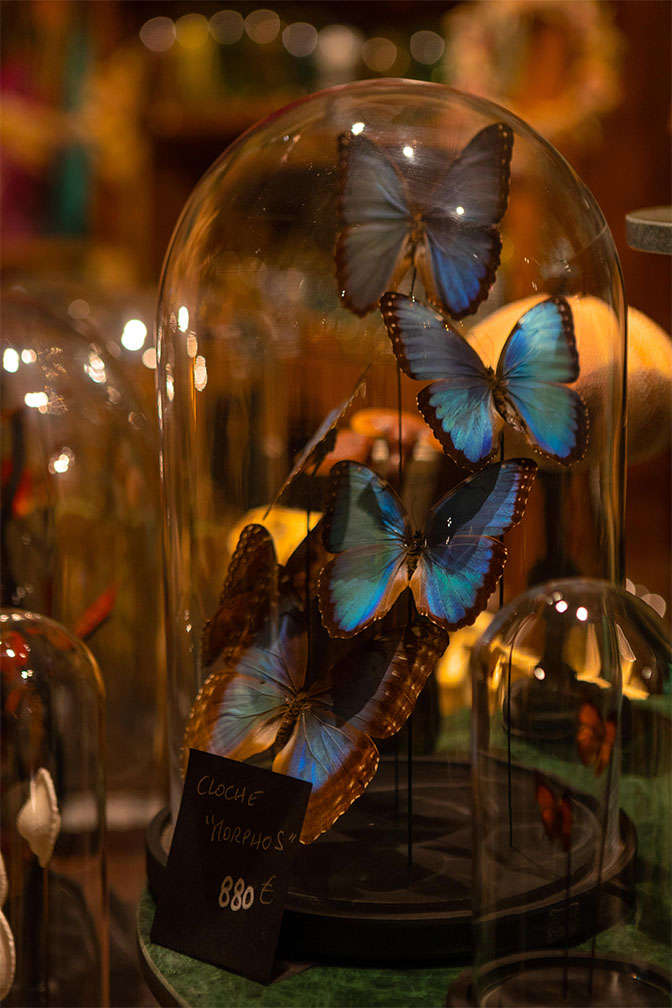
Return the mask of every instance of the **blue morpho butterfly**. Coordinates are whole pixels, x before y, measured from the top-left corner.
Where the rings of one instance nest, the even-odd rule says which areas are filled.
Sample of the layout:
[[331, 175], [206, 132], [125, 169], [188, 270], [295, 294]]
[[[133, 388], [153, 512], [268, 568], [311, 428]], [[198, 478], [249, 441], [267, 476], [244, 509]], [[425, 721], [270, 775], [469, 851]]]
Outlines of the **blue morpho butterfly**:
[[420, 391], [417, 400], [419, 410], [446, 451], [457, 463], [472, 468], [485, 464], [496, 451], [496, 436], [504, 421], [524, 435], [541, 455], [566, 466], [582, 458], [587, 446], [588, 413], [579, 393], [563, 384], [577, 380], [580, 371], [571, 310], [565, 297], [551, 297], [530, 308], [517, 322], [503, 346], [496, 369], [485, 366], [476, 352], [438, 313], [404, 295], [388, 292], [381, 298], [381, 310], [400, 367], [413, 379], [436, 379]]
[[323, 621], [330, 634], [339, 637], [351, 637], [385, 615], [405, 589], [409, 586], [418, 612], [448, 632], [470, 623], [483, 608], [502, 573], [507, 551], [502, 542], [494, 537], [501, 536], [521, 519], [537, 467], [531, 460], [515, 459], [493, 464], [458, 485], [430, 509], [424, 532], [411, 529], [402, 503], [392, 488], [366, 466], [351, 462], [337, 463], [332, 469], [329, 496], [322, 523], [325, 549], [336, 556], [327, 563], [319, 579], [319, 602]]
[[338, 425], [347, 413], [356, 397], [361, 394], [366, 395], [366, 376], [370, 368], [370, 364], [359, 378], [351, 395], [338, 406], [331, 410], [301, 451], [297, 456], [293, 465], [288, 475], [264, 514], [264, 520], [272, 508], [298, 476], [302, 472], [312, 463], [317, 469], [326, 456], [334, 449]]
[[[418, 696], [447, 643], [447, 635], [424, 620], [413, 628], [406, 625], [405, 614], [393, 611], [375, 630], [361, 635], [355, 642], [335, 641], [314, 624], [309, 661], [306, 614], [294, 606], [304, 594], [294, 582], [303, 567], [305, 540], [283, 569], [276, 566], [274, 579], [269, 558], [274, 554], [271, 536], [261, 525], [250, 525], [242, 532], [217, 612], [228, 599], [230, 619], [223, 635], [220, 620], [217, 652], [208, 666], [210, 673], [193, 704], [185, 733], [185, 753], [192, 746], [242, 761], [271, 749], [273, 770], [310, 781], [313, 785], [300, 840], [309, 843], [323, 832], [361, 795], [377, 770], [379, 756], [373, 738], [388, 738], [400, 729], [412, 711]], [[256, 631], [249, 635], [249, 624], [234, 601], [241, 589]], [[258, 571], [265, 571], [266, 586], [253, 597], [249, 592]], [[245, 630], [241, 643], [236, 646], [240, 629]]]
[[444, 307], [456, 319], [473, 312], [487, 295], [499, 263], [501, 239], [496, 226], [507, 208], [513, 135], [508, 125], [497, 123], [480, 130], [450, 164], [433, 152], [405, 143], [398, 159], [363, 135], [343, 134], [339, 139], [339, 229], [336, 248], [337, 278], [346, 305], [359, 316], [375, 308], [382, 293], [397, 286], [411, 267], [417, 269], [429, 300]]

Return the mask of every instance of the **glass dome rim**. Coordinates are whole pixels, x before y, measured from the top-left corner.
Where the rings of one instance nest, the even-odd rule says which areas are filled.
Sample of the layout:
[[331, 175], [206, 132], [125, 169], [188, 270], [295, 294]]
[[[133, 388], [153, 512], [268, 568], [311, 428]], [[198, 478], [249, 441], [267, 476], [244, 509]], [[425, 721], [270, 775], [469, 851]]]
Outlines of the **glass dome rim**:
[[67, 637], [76, 652], [87, 661], [93, 673], [93, 679], [96, 684], [100, 699], [104, 702], [106, 697], [105, 683], [98, 663], [93, 653], [86, 643], [68, 627], [54, 618], [32, 610], [25, 610], [11, 606], [9, 607], [0, 607], [0, 617], [9, 616], [10, 620], [0, 619], [0, 628], [9, 626], [12, 630], [19, 621], [13, 618], [16, 613], [23, 620], [32, 621], [36, 623], [46, 623], [50, 629], [54, 629]]
[[491, 108], [494, 113], [501, 111], [517, 128], [518, 132], [541, 144], [548, 154], [569, 176], [589, 200], [601, 223], [596, 235], [607, 234], [620, 280], [622, 299], [625, 305], [624, 276], [622, 266], [612, 231], [596, 197], [561, 152], [530, 124], [511, 110], [486, 97], [463, 91], [445, 83], [400, 77], [380, 77], [341, 83], [303, 95], [265, 115], [249, 126], [220, 153], [196, 182], [188, 196], [175, 223], [163, 257], [157, 288], [154, 322], [154, 336], [158, 355], [162, 332], [161, 311], [170, 265], [177, 242], [197, 193], [207, 181], [236, 150], [248, 141], [251, 136], [274, 122], [285, 114], [313, 101], [344, 93], [364, 91], [370, 89], [391, 90], [396, 87], [408, 87], [423, 91], [441, 92], [465, 101], [477, 112], [480, 108], [486, 115]]
[[488, 646], [517, 615], [522, 613], [525, 603], [537, 596], [541, 599], [543, 595], [555, 591], [567, 590], [568, 585], [574, 590], [579, 583], [585, 585], [591, 590], [603, 592], [607, 590], [615, 592], [655, 625], [670, 645], [670, 637], [665, 622], [652, 607], [646, 604], [643, 600], [629, 592], [624, 586], [606, 579], [585, 577], [565, 577], [550, 580], [533, 585], [517, 596], [495, 613], [492, 620], [473, 646], [472, 654], [475, 658], [481, 647]]

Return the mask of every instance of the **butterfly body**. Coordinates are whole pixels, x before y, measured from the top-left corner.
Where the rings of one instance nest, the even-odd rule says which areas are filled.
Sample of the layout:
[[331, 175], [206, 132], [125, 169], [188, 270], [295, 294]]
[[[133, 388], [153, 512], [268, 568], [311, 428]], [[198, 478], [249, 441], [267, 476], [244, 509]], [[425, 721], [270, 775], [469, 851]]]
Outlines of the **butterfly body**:
[[279, 616], [244, 649], [227, 649], [216, 663], [194, 702], [186, 728], [184, 748], [196, 747], [242, 761], [265, 751], [272, 753], [272, 770], [310, 781], [312, 790], [300, 840], [310, 843], [333, 823], [365, 789], [378, 768], [379, 756], [373, 738], [386, 738], [398, 731], [412, 710], [416, 700], [447, 642], [444, 633], [429, 625], [424, 628], [400, 628], [393, 622], [345, 649], [331, 648], [326, 633], [308, 649], [306, 615], [293, 609]]
[[442, 154], [439, 168], [421, 151], [408, 144], [403, 146], [401, 159], [363, 135], [343, 134], [339, 139], [339, 231], [336, 248], [337, 277], [344, 301], [355, 314], [364, 315], [374, 307], [385, 290], [394, 289], [411, 267], [418, 271], [429, 300], [442, 305], [456, 318], [472, 313], [487, 295], [499, 263], [501, 240], [496, 226], [506, 210], [513, 136], [508, 126], [498, 122], [479, 131], [452, 161]]
[[545, 834], [551, 842], [558, 841], [565, 852], [569, 851], [571, 844], [571, 836], [573, 819], [570, 794], [566, 791], [559, 795], [537, 774], [535, 789], [537, 803]]
[[431, 508], [424, 529], [415, 531], [409, 524], [402, 502], [391, 487], [366, 466], [350, 462], [338, 463], [332, 470], [329, 497], [323, 521], [325, 550], [335, 555], [320, 574], [318, 596], [323, 620], [331, 636], [350, 638], [386, 614], [402, 592], [409, 587], [418, 612], [448, 632], [471, 622], [484, 607], [503, 569], [507, 550], [498, 538], [520, 520], [537, 468], [530, 460], [511, 460], [491, 466], [462, 483]]
[[571, 309], [565, 298], [552, 296], [529, 309], [513, 328], [502, 349], [496, 369], [486, 366], [474, 349], [439, 313], [403, 295], [388, 291], [381, 300], [381, 310], [399, 365], [410, 378], [431, 381], [417, 396], [418, 409], [448, 455], [459, 464], [473, 468], [485, 465], [497, 451], [497, 436], [504, 423], [525, 436], [539, 455], [566, 466], [582, 457], [587, 447], [588, 412], [577, 390], [567, 387], [580, 376]]

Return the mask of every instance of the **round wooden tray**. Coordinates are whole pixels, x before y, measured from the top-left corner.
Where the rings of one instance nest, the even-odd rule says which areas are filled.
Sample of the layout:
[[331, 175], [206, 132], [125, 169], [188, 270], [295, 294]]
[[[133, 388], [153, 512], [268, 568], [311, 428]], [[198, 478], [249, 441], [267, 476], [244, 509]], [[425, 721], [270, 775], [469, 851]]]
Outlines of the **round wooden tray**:
[[[471, 900], [472, 866], [471, 770], [468, 761], [445, 761], [433, 758], [415, 760], [413, 798], [413, 868], [408, 872], [405, 790], [400, 791], [396, 812], [393, 762], [384, 760], [375, 782], [327, 834], [297, 852], [283, 922], [278, 955], [287, 960], [365, 964], [426, 964], [467, 961], [471, 953]], [[621, 842], [617, 855], [603, 867], [603, 884], [619, 877], [627, 882], [614, 897], [605, 896], [604, 884], [596, 921], [596, 876], [592, 864], [573, 875], [572, 900], [576, 906], [570, 938], [573, 945], [621, 919], [627, 908], [628, 877], [636, 849], [635, 828], [624, 813], [620, 813]], [[565, 893], [564, 875], [554, 880], [516, 879], [506, 911], [496, 923], [505, 931], [508, 920], [525, 914], [532, 947], [548, 948], [565, 936], [558, 924]], [[167, 852], [168, 810], [159, 814], [147, 830], [147, 865], [150, 890], [159, 899]], [[575, 820], [582, 820], [583, 845], [590, 847], [601, 828], [592, 797], [577, 793]], [[532, 778], [534, 772], [514, 765], [514, 777]]]

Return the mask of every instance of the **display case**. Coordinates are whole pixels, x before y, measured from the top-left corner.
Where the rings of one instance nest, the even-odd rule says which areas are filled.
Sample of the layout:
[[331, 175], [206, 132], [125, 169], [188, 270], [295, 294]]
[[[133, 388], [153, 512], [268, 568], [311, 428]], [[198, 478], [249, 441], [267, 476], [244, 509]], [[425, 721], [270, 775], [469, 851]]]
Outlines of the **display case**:
[[[5, 1005], [106, 1005], [109, 995], [108, 907], [105, 850], [105, 764], [104, 691], [99, 669], [90, 651], [79, 639], [55, 621], [27, 611], [0, 609], [0, 657], [2, 716], [2, 805], [1, 852], [5, 870], [3, 903], [2, 996]], [[14, 946], [13, 970], [6, 950]]]
[[[462, 980], [451, 993], [450, 1004], [547, 1005], [666, 1004], [670, 994], [670, 825], [665, 794], [669, 786], [669, 680], [672, 651], [664, 623], [650, 606], [626, 591], [602, 581], [569, 578], [533, 588], [500, 610], [472, 652], [472, 745], [474, 796], [474, 962], [468, 984]], [[533, 895], [525, 912], [509, 913], [519, 906], [521, 890]]]
[[159, 488], [157, 430], [152, 415], [140, 404], [118, 360], [120, 331], [114, 342], [108, 329], [100, 331], [88, 316], [89, 306], [82, 298], [72, 298], [68, 315], [61, 288], [43, 288], [37, 297], [16, 286], [3, 292], [1, 308], [2, 338], [0, 381], [2, 404], [2, 517], [0, 536], [3, 604], [39, 612], [54, 618], [88, 642], [97, 659], [106, 684], [109, 745], [109, 782], [113, 828], [124, 828], [135, 800], [156, 793], [155, 774], [162, 740], [156, 728], [163, 646], [161, 629]]
[[[625, 333], [621, 273], [611, 235], [595, 200], [559, 154], [522, 121], [490, 103], [437, 85], [383, 79], [336, 88], [297, 102], [254, 127], [222, 155], [194, 190], [173, 235], [162, 275], [157, 326], [158, 385], [165, 512], [164, 536], [171, 810], [177, 813], [186, 751], [193, 746], [313, 779], [313, 798], [285, 914], [287, 949], [297, 957], [437, 960], [469, 953], [471, 838], [466, 662], [476, 618], [484, 627], [503, 600], [550, 576], [621, 577]], [[327, 771], [305, 768], [299, 734], [323, 701], [326, 723], [340, 733], [342, 756], [329, 752]], [[250, 696], [250, 678], [261, 661], [270, 679], [282, 680], [271, 722]], [[469, 381], [450, 390], [454, 362]]]

